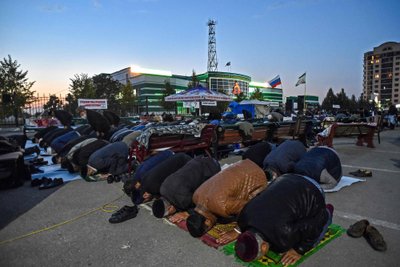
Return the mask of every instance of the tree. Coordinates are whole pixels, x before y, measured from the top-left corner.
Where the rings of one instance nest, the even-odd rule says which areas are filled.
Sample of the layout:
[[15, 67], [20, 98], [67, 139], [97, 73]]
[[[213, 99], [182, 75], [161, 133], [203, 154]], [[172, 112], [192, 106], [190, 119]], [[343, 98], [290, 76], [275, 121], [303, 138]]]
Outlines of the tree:
[[263, 101], [263, 96], [261, 90], [258, 88], [256, 88], [252, 95], [251, 94], [250, 99], [254, 99], [258, 100]]
[[176, 105], [176, 102], [169, 102], [165, 101], [165, 97], [172, 95], [176, 93], [175, 89], [171, 86], [170, 82], [166, 81], [165, 82], [165, 90], [163, 94], [163, 97], [161, 101], [161, 105], [165, 110], [169, 111], [175, 109]]
[[52, 109], [55, 110], [62, 109], [63, 107], [63, 102], [55, 95], [50, 95], [49, 99], [47, 103], [43, 105], [43, 109], [46, 110]]
[[92, 79], [86, 74], [76, 74], [75, 73], [74, 78], [70, 79], [71, 83], [69, 89], [71, 93], [76, 100], [79, 98], [96, 98], [96, 94]]
[[67, 104], [65, 104], [64, 108], [72, 114], [74, 115], [78, 115], [79, 114], [75, 114], [78, 106], [77, 100], [72, 94], [68, 93], [65, 100], [66, 100]]
[[8, 59], [4, 58], [3, 61], [0, 61], [0, 91], [2, 96], [7, 94], [10, 98], [12, 105], [4, 105], [4, 114], [2, 115], [8, 116], [14, 114], [16, 121], [16, 125], [18, 125], [18, 115], [23, 107], [31, 102], [32, 102], [35, 91], [31, 91], [31, 87], [34, 85], [35, 81], [29, 82], [27, 77], [28, 71], [23, 71], [19, 69], [20, 67], [16, 60], [12, 60], [11, 56], [8, 54]]
[[340, 106], [342, 110], [346, 110], [348, 111], [350, 107], [349, 106], [349, 99], [346, 94], [343, 88], [342, 88], [340, 92], [337, 95], [337, 99], [338, 103]]
[[246, 99], [246, 97], [242, 91], [240, 94], [236, 95], [235, 101], [239, 103], [240, 102]]
[[119, 95], [123, 85], [118, 81], [114, 80], [110, 74], [100, 74], [92, 77], [92, 80], [96, 98], [105, 99], [109, 100], [108, 101], [108, 105], [109, 109], [114, 110], [118, 109], [119, 108], [119, 104], [117, 101], [117, 96]]
[[135, 96], [133, 88], [129, 80], [128, 80], [126, 85], [123, 85], [121, 93], [121, 97], [118, 102], [120, 103], [120, 105], [121, 115], [125, 115], [124, 116], [131, 112], [133, 113], [133, 108], [135, 104], [136, 100], [136, 96]]
[[332, 111], [334, 105], [339, 103], [336, 103], [336, 97], [331, 87], [328, 91], [326, 96], [322, 103], [321, 108], [326, 110], [327, 111]]

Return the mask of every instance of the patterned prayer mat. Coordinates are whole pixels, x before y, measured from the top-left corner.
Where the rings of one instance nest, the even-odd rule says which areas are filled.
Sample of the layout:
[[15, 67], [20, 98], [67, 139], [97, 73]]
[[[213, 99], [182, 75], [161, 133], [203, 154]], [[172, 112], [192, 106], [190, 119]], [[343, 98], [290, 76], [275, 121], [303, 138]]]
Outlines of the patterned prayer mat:
[[[223, 247], [222, 250], [226, 255], [235, 255], [235, 260], [245, 266], [256, 267], [281, 267], [283, 266], [280, 261], [281, 257], [278, 253], [274, 253], [273, 251], [270, 251], [264, 256], [260, 259], [249, 263], [241, 261], [240, 259], [236, 257], [234, 247], [236, 242], [232, 242]], [[342, 227], [338, 225], [333, 224], [329, 226], [329, 227], [327, 232], [324, 237], [321, 241], [316, 247], [309, 251], [298, 260], [295, 264], [290, 266], [297, 266], [304, 261], [313, 254], [318, 251], [331, 241], [336, 238], [340, 236], [345, 231]]]
[[[214, 248], [218, 248], [227, 244], [235, 240], [233, 239], [223, 243], [217, 243], [217, 239], [221, 237], [222, 234], [232, 231], [237, 225], [236, 221], [231, 223], [223, 224], [218, 224], [218, 223], [210, 230], [204, 235], [200, 238], [200, 240], [209, 246], [213, 247]], [[189, 231], [187, 230], [186, 221], [184, 220], [176, 224], [178, 227], [186, 231]], [[166, 220], [171, 223], [167, 218]]]

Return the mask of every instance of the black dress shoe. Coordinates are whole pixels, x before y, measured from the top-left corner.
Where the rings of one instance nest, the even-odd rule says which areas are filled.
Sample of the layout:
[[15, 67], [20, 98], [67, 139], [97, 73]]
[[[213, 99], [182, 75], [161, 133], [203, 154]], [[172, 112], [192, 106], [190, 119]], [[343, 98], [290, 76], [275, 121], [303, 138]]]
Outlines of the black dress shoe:
[[125, 206], [113, 214], [112, 215], [109, 219], [109, 222], [114, 224], [115, 223], [120, 223], [133, 218], [137, 216], [138, 210], [137, 206], [133, 206], [131, 207], [129, 206]]

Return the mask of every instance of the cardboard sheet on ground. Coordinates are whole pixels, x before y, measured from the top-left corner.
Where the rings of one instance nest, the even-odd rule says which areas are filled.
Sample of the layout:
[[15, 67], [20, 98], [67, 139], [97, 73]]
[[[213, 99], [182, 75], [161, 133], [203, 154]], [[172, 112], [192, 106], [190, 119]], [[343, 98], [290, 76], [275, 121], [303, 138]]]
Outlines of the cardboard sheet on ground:
[[343, 176], [340, 181], [334, 188], [330, 189], [324, 189], [324, 192], [330, 193], [331, 192], [336, 192], [343, 188], [344, 187], [346, 187], [358, 182], [363, 182], [367, 180], [365, 179], [359, 178], [355, 178], [347, 176]]
[[[235, 254], [235, 242], [232, 242], [223, 247], [222, 251], [227, 255], [235, 255], [235, 260], [245, 266], [260, 267], [281, 267], [283, 266], [280, 261], [281, 257], [278, 253], [274, 253], [273, 251], [270, 251], [264, 256], [260, 259], [252, 262], [244, 262], [237, 258]], [[321, 241], [316, 247], [309, 251], [298, 260], [295, 264], [289, 266], [297, 266], [303, 262], [309, 257], [313, 254], [317, 252], [334, 239], [340, 236], [345, 231], [342, 227], [338, 225], [333, 224], [330, 225], [328, 230], [324, 237]]]

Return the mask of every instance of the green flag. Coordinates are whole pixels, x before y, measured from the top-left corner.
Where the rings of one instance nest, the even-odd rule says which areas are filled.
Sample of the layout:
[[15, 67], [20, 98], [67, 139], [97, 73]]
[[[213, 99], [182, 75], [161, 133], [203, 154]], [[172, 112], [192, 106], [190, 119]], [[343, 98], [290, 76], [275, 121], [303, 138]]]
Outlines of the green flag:
[[306, 82], [306, 73], [305, 73], [301, 75], [298, 80], [295, 86], [297, 86], [301, 84], [305, 84]]

